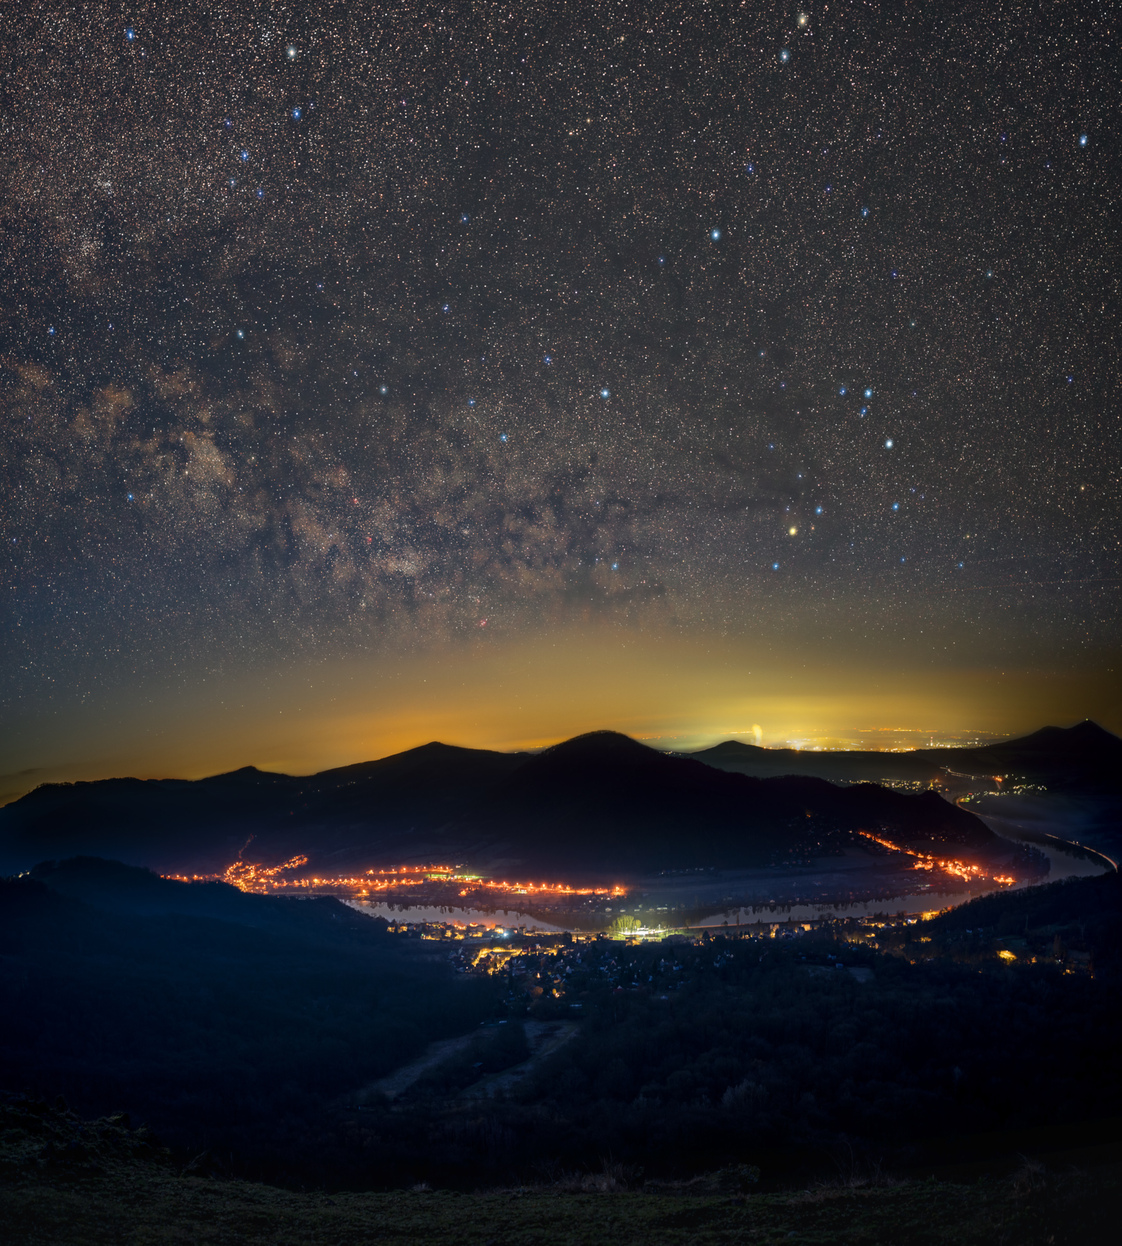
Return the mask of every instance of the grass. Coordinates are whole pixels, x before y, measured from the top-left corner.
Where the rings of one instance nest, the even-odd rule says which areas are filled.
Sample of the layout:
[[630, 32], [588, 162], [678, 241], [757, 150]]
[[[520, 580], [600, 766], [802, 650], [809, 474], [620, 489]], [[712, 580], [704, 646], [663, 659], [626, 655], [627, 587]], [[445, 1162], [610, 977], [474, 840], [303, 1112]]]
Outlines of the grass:
[[906, 1246], [942, 1243], [968, 1246], [1086, 1246], [1117, 1241], [1122, 1164], [1115, 1160], [1080, 1170], [1047, 1169], [1029, 1162], [1015, 1175], [962, 1184], [931, 1179], [865, 1186], [845, 1182], [780, 1193], [731, 1193], [721, 1175], [678, 1185], [624, 1189], [609, 1175], [581, 1182], [470, 1193], [425, 1190], [353, 1193], [296, 1192], [242, 1180], [200, 1176], [119, 1119], [81, 1123], [67, 1113], [24, 1102], [0, 1106], [0, 1236], [8, 1246], [147, 1246], [151, 1244], [307, 1246], [395, 1243], [423, 1246], [769, 1246], [813, 1243], [834, 1246]]

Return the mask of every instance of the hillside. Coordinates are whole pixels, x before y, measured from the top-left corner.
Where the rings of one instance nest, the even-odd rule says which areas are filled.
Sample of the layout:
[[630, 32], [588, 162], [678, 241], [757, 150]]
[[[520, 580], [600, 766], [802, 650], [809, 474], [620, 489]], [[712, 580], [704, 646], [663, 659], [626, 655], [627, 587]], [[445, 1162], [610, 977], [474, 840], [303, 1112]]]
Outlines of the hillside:
[[852, 750], [825, 752], [763, 748], [731, 740], [688, 755], [718, 768], [759, 777], [790, 774], [811, 775], [838, 782], [931, 781], [944, 775], [947, 770], [979, 775], [1007, 774], [1062, 788], [1090, 786], [1122, 791], [1122, 740], [1092, 722], [1085, 721], [1070, 728], [1046, 727], [1028, 736], [975, 748], [923, 749], [904, 752], [887, 752]]
[[750, 1172], [733, 1167], [692, 1182], [628, 1189], [628, 1174], [606, 1171], [542, 1186], [467, 1193], [423, 1189], [353, 1193], [291, 1190], [244, 1180], [212, 1178], [203, 1163], [186, 1164], [122, 1117], [90, 1121], [32, 1099], [13, 1097], [0, 1104], [0, 1217], [10, 1246], [48, 1242], [58, 1246], [132, 1246], [171, 1239], [206, 1246], [286, 1242], [310, 1246], [391, 1239], [422, 1246], [459, 1246], [464, 1240], [516, 1244], [710, 1246], [759, 1246], [778, 1241], [906, 1243], [910, 1246], [986, 1246], [1005, 1240], [1025, 1246], [1098, 1246], [1116, 1240], [1115, 1207], [1122, 1189], [1122, 1167], [1115, 1156], [1079, 1155], [1080, 1170], [1066, 1172], [1062, 1160], [1045, 1167], [1027, 1162], [1011, 1175], [974, 1182], [926, 1179], [877, 1187], [858, 1177], [790, 1192], [755, 1193]]
[[443, 843], [471, 860], [509, 863], [570, 876], [688, 868], [760, 866], [790, 854], [821, 855], [857, 841], [859, 829], [878, 831], [919, 851], [983, 856], [1004, 847], [978, 819], [931, 793], [904, 795], [869, 785], [841, 789], [813, 777], [758, 779], [723, 772], [698, 761], [661, 753], [616, 733], [600, 732], [577, 737], [533, 757], [440, 832]]
[[902, 794], [871, 785], [840, 788], [813, 777], [753, 778], [654, 750], [616, 733], [600, 732], [582, 736], [535, 755], [498, 753], [432, 744], [371, 763], [299, 778], [246, 769], [198, 781], [118, 779], [92, 783], [45, 785], [0, 811], [0, 869], [25, 870], [37, 861], [74, 855], [108, 856], [171, 873], [220, 871], [244, 850], [251, 860], [274, 864], [298, 854], [308, 856], [307, 872], [335, 875], [377, 866], [440, 860], [586, 878], [683, 868], [757, 866], [792, 857], [834, 853], [858, 841], [862, 828], [919, 851], [984, 859], [1004, 847], [981, 821], [932, 793]]

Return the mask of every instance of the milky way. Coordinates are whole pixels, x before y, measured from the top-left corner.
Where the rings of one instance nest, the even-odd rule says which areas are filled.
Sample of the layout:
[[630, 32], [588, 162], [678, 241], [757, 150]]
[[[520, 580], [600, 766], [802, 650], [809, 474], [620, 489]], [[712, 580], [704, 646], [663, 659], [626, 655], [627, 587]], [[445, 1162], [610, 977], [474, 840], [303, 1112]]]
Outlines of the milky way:
[[509, 636], [582, 619], [659, 630], [906, 629], [918, 652], [994, 635], [1020, 654], [1108, 649], [1118, 626], [1119, 545], [1117, 13], [1108, 5], [832, 5], [807, 9], [749, 4], [84, 5], [8, 5], [0, 20], [7, 71], [0, 108], [0, 372], [5, 700], [39, 700], [76, 681], [171, 668], [214, 672], [295, 653], [377, 652], [479, 633]]

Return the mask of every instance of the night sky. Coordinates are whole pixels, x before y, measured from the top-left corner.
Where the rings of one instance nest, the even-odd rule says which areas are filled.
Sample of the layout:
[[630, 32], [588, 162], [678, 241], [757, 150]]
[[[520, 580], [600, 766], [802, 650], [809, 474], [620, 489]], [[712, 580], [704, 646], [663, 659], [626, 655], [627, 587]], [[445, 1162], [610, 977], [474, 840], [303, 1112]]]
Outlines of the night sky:
[[1008, 733], [1089, 716], [1119, 730], [1119, 27], [1113, 4], [745, 5], [684, 2], [643, 4], [9, 4], [0, 18], [0, 357], [3, 784], [11, 795], [46, 777], [207, 772], [252, 762], [297, 770], [363, 759], [431, 738], [506, 748], [609, 725], [652, 739], [870, 740], [869, 731]]

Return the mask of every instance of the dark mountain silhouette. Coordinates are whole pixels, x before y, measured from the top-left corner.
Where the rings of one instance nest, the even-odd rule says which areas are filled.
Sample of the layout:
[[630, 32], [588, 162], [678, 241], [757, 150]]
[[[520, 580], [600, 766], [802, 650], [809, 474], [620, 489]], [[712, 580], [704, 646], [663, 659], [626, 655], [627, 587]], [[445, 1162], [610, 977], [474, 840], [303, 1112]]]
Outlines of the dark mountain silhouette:
[[[815, 777], [748, 777], [700, 760], [658, 752], [614, 732], [583, 735], [536, 755], [494, 753], [433, 743], [381, 760], [298, 778], [246, 768], [198, 781], [117, 779], [91, 783], [45, 785], [0, 811], [0, 869], [19, 870], [45, 859], [96, 854], [173, 873], [218, 872], [245, 850], [247, 859], [273, 865], [298, 854], [308, 856], [308, 872], [337, 875], [380, 865], [440, 860], [536, 873], [594, 876], [702, 866], [746, 867], [839, 851], [867, 830], [919, 851], [977, 857], [995, 853], [999, 842], [977, 818], [930, 793], [907, 795], [866, 783], [841, 789]], [[770, 752], [738, 744], [707, 751], [723, 762]]]
[[717, 768], [763, 777], [786, 774], [812, 775], [836, 781], [930, 781], [947, 770], [980, 775], [1012, 774], [1060, 788], [1088, 787], [1115, 789], [1122, 787], [1122, 739], [1088, 720], [1069, 728], [1046, 727], [1028, 736], [975, 748], [925, 749], [899, 753], [864, 751], [811, 752], [791, 749], [766, 749], [730, 740], [689, 755]]
[[380, 861], [395, 862], [426, 852], [427, 836], [490, 786], [516, 769], [526, 757], [432, 743], [387, 758], [300, 777], [265, 772], [249, 767], [197, 781], [117, 779], [69, 784], [46, 784], [0, 810], [0, 871], [22, 870], [43, 859], [93, 853], [170, 872], [203, 873], [222, 870], [252, 838], [252, 859], [275, 863], [302, 852], [322, 868], [337, 872]]
[[853, 842], [859, 829], [880, 830], [918, 850], [982, 854], [997, 847], [993, 835], [979, 820], [930, 793], [911, 797], [868, 785], [841, 789], [817, 779], [797, 777], [762, 780], [724, 773], [697, 761], [661, 753], [616, 733], [601, 732], [577, 737], [527, 760], [514, 775], [488, 793], [466, 814], [441, 830], [441, 840], [467, 859], [573, 876], [709, 866], [744, 867], [764, 865], [796, 853], [814, 855]]

